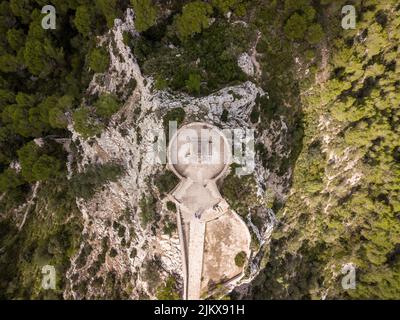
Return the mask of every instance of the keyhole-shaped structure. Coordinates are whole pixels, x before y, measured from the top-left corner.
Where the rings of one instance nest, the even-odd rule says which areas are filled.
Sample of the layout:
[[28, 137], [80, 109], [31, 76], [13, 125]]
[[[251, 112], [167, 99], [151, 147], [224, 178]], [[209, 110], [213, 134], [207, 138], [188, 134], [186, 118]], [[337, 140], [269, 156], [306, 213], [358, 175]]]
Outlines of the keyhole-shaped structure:
[[194, 122], [183, 127], [174, 134], [169, 144], [168, 153], [168, 166], [181, 180], [174, 190], [169, 194], [169, 198], [177, 204], [177, 221], [181, 247], [184, 285], [184, 299], [197, 299], [210, 293], [217, 285], [224, 284], [237, 280], [243, 272], [243, 266], [235, 265], [235, 255], [240, 254], [249, 257], [250, 234], [246, 225], [241, 218], [229, 209], [229, 205], [222, 197], [216, 184], [217, 180], [223, 176], [231, 162], [231, 146], [224, 134], [215, 127], [206, 123]]

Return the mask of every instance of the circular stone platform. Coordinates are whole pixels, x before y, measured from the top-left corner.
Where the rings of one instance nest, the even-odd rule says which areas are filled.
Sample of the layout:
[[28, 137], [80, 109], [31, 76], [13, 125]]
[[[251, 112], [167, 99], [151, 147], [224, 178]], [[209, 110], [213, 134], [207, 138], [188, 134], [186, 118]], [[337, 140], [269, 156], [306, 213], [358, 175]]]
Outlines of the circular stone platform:
[[169, 166], [180, 179], [187, 178], [200, 183], [205, 183], [210, 180], [216, 180], [227, 170], [231, 160], [231, 148], [224, 134], [215, 127], [209, 124], [200, 122], [195, 122], [184, 126], [177, 131], [173, 136], [169, 144], [168, 152]]

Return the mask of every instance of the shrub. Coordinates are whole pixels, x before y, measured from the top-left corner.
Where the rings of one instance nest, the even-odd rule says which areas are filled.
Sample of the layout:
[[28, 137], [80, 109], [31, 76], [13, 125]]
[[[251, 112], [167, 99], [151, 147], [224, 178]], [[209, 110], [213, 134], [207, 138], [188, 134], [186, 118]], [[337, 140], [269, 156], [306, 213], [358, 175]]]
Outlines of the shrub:
[[221, 118], [220, 118], [222, 122], [227, 122], [229, 113], [226, 109], [224, 109], [221, 115]]
[[21, 166], [21, 173], [24, 178], [29, 182], [46, 180], [50, 178], [54, 178], [60, 175], [62, 167], [62, 163], [56, 158], [45, 154], [41, 154], [43, 151], [33, 140], [22, 147], [18, 152], [19, 159]]
[[242, 216], [246, 216], [251, 208], [253, 208], [258, 205], [257, 188], [256, 182], [253, 175], [247, 175], [239, 177], [235, 174], [235, 169], [237, 167], [233, 164], [230, 174], [224, 179], [221, 191], [222, 194], [231, 207], [235, 211]]
[[17, 70], [19, 66], [17, 58], [14, 56], [9, 54], [5, 54], [0, 56], [0, 71], [4, 72], [5, 73], [9, 73], [17, 71]]
[[91, 113], [90, 109], [86, 107], [79, 107], [73, 114], [74, 129], [79, 133], [85, 138], [86, 138], [100, 134], [103, 129], [103, 125], [96, 120]]
[[4, 171], [4, 172], [0, 174], [0, 192], [5, 192], [16, 188], [24, 183], [24, 181], [19, 173], [18, 173], [13, 169], [9, 168]]
[[189, 74], [189, 79], [185, 81], [186, 86], [188, 90], [190, 93], [199, 94], [200, 92], [201, 78], [199, 74], [191, 74], [193, 73]]
[[236, 15], [241, 16], [245, 14], [246, 13], [245, 2], [246, 1], [240, 0], [212, 0], [212, 5], [220, 11], [221, 13], [226, 14], [229, 10], [233, 10]]
[[139, 203], [140, 211], [141, 209], [140, 216], [141, 222], [143, 227], [145, 228], [151, 222], [155, 221], [156, 215], [156, 199], [151, 195], [146, 197], [142, 197]]
[[88, 36], [91, 32], [91, 19], [92, 17], [91, 12], [89, 7], [82, 5], [78, 7], [77, 8], [74, 19], [73, 21], [75, 26], [80, 33], [84, 36]]
[[236, 266], [241, 267], [239, 268], [243, 267], [246, 261], [247, 257], [246, 253], [243, 251], [239, 252], [235, 257], [235, 262]]
[[120, 104], [118, 101], [116, 96], [112, 94], [102, 94], [96, 102], [95, 105], [96, 109], [96, 113], [101, 117], [107, 119], [108, 119], [115, 113], [120, 109]]
[[159, 175], [154, 179], [154, 183], [155, 185], [158, 189], [161, 194], [164, 194], [169, 192], [178, 184], [179, 180], [179, 179], [172, 171], [166, 170], [166, 171]]
[[168, 142], [170, 137], [169, 134], [173, 134], [174, 133], [169, 133], [169, 122], [172, 121], [176, 121], [177, 123], [177, 127], [179, 128], [182, 123], [184, 119], [186, 114], [183, 108], [175, 108], [170, 110], [166, 113], [166, 114], [163, 119], [163, 124], [165, 132], [167, 142]]
[[131, 0], [131, 3], [135, 11], [135, 17], [136, 15], [135, 24], [136, 30], [139, 32], [145, 31], [155, 24], [157, 16], [157, 8], [153, 5], [152, 0]]
[[166, 204], [168, 210], [174, 212], [176, 212], [176, 206], [174, 202], [170, 201], [169, 200]]
[[74, 196], [83, 198], [84, 199], [88, 199], [92, 197], [100, 188], [104, 184], [111, 181], [115, 181], [121, 176], [123, 172], [123, 168], [119, 165], [111, 163], [107, 163], [102, 165], [96, 164], [87, 165], [84, 171], [80, 173], [73, 175], [71, 179], [71, 184]]
[[98, 73], [102, 73], [106, 71], [109, 65], [109, 56], [107, 51], [103, 48], [94, 48], [91, 52], [89, 58], [89, 66], [94, 72]]
[[185, 5], [182, 10], [182, 14], [176, 17], [175, 21], [175, 25], [177, 32], [178, 36], [182, 41], [192, 36], [197, 33], [201, 33], [202, 30], [208, 28], [210, 23], [210, 15], [213, 10], [211, 5], [207, 3], [199, 1], [195, 1]]
[[170, 110], [169, 110], [165, 116], [164, 115], [163, 121], [164, 127], [168, 128], [169, 122], [170, 121], [176, 121], [178, 127], [180, 126], [184, 119], [186, 114], [183, 108], [175, 108]]
[[156, 288], [160, 281], [160, 277], [159, 273], [160, 267], [160, 263], [161, 263], [158, 257], [156, 257], [151, 260], [149, 260], [145, 263], [143, 273], [143, 278], [148, 284], [150, 288]]
[[31, 182], [35, 181], [35, 178], [32, 172], [32, 169], [35, 163], [40, 156], [40, 147], [33, 141], [31, 141], [23, 146], [22, 148], [17, 151], [18, 156], [21, 167], [21, 172], [22, 176], [27, 180], [25, 181]]
[[109, 254], [111, 258], [113, 258], [117, 256], [118, 254], [118, 252], [115, 248], [111, 248], [110, 253], [111, 254]]
[[177, 228], [177, 224], [171, 221], [170, 221], [169, 217], [167, 217], [164, 219], [164, 223], [163, 230], [164, 234], [167, 234], [170, 238], [175, 231], [176, 233]]
[[294, 13], [288, 20], [285, 25], [284, 30], [285, 33], [289, 40], [300, 40], [304, 38], [304, 35], [307, 28], [307, 22], [305, 18], [301, 15], [297, 13]]
[[306, 35], [306, 40], [311, 44], [316, 44], [320, 42], [324, 36], [325, 35], [320, 24], [312, 24], [308, 29]]
[[158, 287], [156, 296], [158, 300], [179, 300], [180, 298], [179, 293], [177, 289], [176, 282], [175, 278], [173, 276], [169, 276], [164, 284]]
[[35, 180], [40, 181], [49, 179], [49, 178], [58, 176], [60, 173], [61, 166], [61, 162], [57, 159], [53, 157], [46, 155], [42, 155], [35, 163], [32, 169], [32, 173], [35, 178]]

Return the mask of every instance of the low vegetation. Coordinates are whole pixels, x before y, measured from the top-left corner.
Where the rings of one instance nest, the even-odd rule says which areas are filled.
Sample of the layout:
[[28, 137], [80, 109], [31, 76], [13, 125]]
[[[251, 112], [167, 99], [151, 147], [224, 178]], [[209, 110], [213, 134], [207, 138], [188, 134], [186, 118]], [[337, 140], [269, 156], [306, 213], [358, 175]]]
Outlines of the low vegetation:
[[154, 184], [158, 189], [160, 193], [160, 194], [164, 195], [170, 192], [171, 191], [178, 185], [179, 179], [172, 171], [168, 170], [167, 170], [163, 172], [154, 177]]
[[221, 192], [225, 200], [229, 203], [230, 207], [243, 217], [246, 217], [251, 210], [256, 207], [259, 203], [257, 196], [257, 187], [256, 182], [253, 175], [237, 176], [235, 172], [236, 165], [231, 165], [231, 171], [228, 176], [224, 180], [221, 188]]
[[80, 197], [84, 199], [88, 199], [92, 197], [105, 183], [115, 181], [122, 175], [124, 171], [122, 167], [116, 164], [112, 163], [106, 163], [108, 164], [99, 165], [95, 164], [91, 165], [87, 165], [82, 173], [77, 173], [73, 175], [70, 181], [71, 186], [75, 196]]
[[142, 196], [142, 197], [139, 203], [140, 211], [140, 219], [143, 227], [145, 228], [150, 223], [155, 222], [156, 216], [157, 215], [156, 208], [156, 199], [151, 195], [147, 196]]
[[235, 259], [235, 265], [241, 268], [242, 267], [245, 265], [247, 258], [246, 252], [242, 251], [240, 252], [236, 255], [234, 261]]
[[180, 298], [179, 292], [178, 292], [175, 279], [173, 276], [169, 276], [164, 284], [158, 287], [157, 291], [156, 296], [158, 300], [179, 300]]

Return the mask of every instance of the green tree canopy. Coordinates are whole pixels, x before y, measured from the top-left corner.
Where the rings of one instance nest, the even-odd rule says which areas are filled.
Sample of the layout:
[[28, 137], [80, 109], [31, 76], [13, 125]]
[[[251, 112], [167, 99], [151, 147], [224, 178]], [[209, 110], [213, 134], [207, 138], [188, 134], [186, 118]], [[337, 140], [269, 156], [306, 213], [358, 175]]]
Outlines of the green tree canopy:
[[178, 36], [182, 41], [192, 36], [197, 33], [201, 33], [203, 29], [209, 28], [210, 22], [210, 15], [212, 14], [213, 10], [211, 5], [207, 3], [199, 1], [194, 1], [184, 6], [182, 10], [182, 14], [176, 17], [175, 24]]
[[108, 119], [115, 113], [118, 111], [121, 105], [118, 101], [116, 96], [112, 94], [102, 94], [96, 102], [95, 104], [96, 112], [99, 116], [103, 118]]
[[31, 14], [34, 7], [33, 8], [34, 4], [33, 1], [27, 0], [10, 0], [10, 7], [12, 11], [12, 12], [15, 16], [20, 17], [23, 23], [28, 23], [30, 19]]
[[61, 166], [61, 162], [57, 159], [51, 156], [47, 155], [41, 155], [34, 164], [32, 168], [32, 174], [35, 179], [35, 180], [39, 181], [46, 180], [50, 178], [58, 176], [60, 173]]
[[76, 11], [74, 21], [73, 19], [74, 24], [77, 29], [82, 35], [86, 37], [86, 36], [90, 35], [92, 27], [91, 24], [92, 18], [91, 9], [84, 5], [82, 5], [78, 7]]
[[15, 72], [18, 70], [19, 66], [18, 59], [14, 56], [10, 54], [5, 54], [0, 56], [0, 71], [7, 73]]
[[13, 189], [23, 184], [24, 182], [20, 174], [15, 171], [15, 170], [11, 168], [7, 168], [4, 172], [0, 174], [0, 192], [5, 192]]
[[104, 48], [100, 47], [101, 48], [94, 48], [91, 52], [89, 58], [89, 66], [94, 72], [98, 73], [102, 73], [106, 71], [109, 65], [109, 57], [108, 53]]
[[52, 107], [48, 112], [48, 120], [51, 127], [63, 129], [67, 127], [68, 123], [65, 113], [66, 111], [71, 110], [73, 109], [74, 101], [73, 97], [69, 95], [65, 95], [58, 99], [58, 100], [55, 106]]
[[34, 141], [30, 141], [17, 151], [18, 156], [21, 167], [21, 173], [23, 177], [24, 177], [26, 181], [31, 182], [35, 181], [35, 177], [33, 173], [32, 174], [32, 169], [38, 159], [39, 159], [40, 155], [40, 148]]
[[306, 40], [311, 44], [316, 44], [320, 42], [323, 38], [325, 34], [324, 33], [320, 24], [312, 24], [308, 29], [306, 35]]
[[21, 48], [22, 48], [25, 42], [26, 37], [23, 30], [21, 29], [16, 29], [14, 28], [7, 31], [7, 40], [10, 46], [13, 50], [17, 51]]
[[244, 14], [245, 14], [246, 9], [245, 8], [245, 1], [241, 0], [212, 0], [212, 5], [220, 11], [221, 13], [226, 14], [229, 10], [233, 10], [234, 11], [236, 15], [240, 16]]
[[284, 30], [286, 36], [291, 40], [300, 40], [304, 38], [305, 32], [307, 28], [307, 22], [305, 18], [301, 15], [297, 13], [294, 13], [288, 20], [285, 25]]
[[188, 80], [186, 80], [186, 86], [190, 93], [192, 93], [199, 94], [200, 92], [201, 78], [199, 74], [195, 74], [191, 73], [189, 76]]
[[87, 107], [79, 107], [73, 114], [74, 129], [78, 132], [85, 138], [87, 138], [99, 134], [104, 127], [91, 115], [91, 110]]
[[108, 28], [112, 28], [114, 24], [114, 19], [117, 17], [118, 13], [117, 0], [95, 0], [97, 8], [99, 8], [100, 12], [105, 16], [107, 23]]
[[140, 32], [145, 31], [155, 24], [157, 16], [157, 8], [153, 5], [152, 0], [131, 0], [131, 3], [135, 11], [135, 25], [136, 29]]
[[156, 295], [158, 300], [179, 300], [180, 296], [178, 291], [176, 287], [176, 280], [171, 276], [169, 276], [164, 284], [158, 287]]
[[27, 182], [30, 182], [46, 180], [50, 178], [55, 177], [60, 174], [62, 166], [61, 162], [58, 159], [46, 154], [43, 154], [44, 150], [33, 141], [31, 141], [23, 146], [22, 148], [17, 151], [18, 156], [21, 167], [21, 173]]

